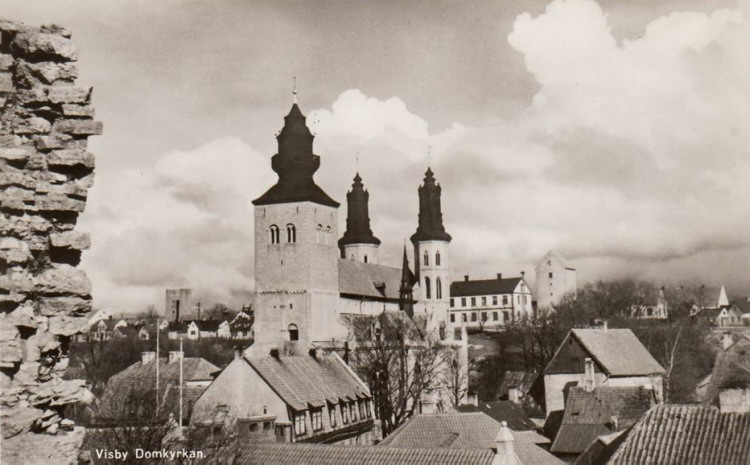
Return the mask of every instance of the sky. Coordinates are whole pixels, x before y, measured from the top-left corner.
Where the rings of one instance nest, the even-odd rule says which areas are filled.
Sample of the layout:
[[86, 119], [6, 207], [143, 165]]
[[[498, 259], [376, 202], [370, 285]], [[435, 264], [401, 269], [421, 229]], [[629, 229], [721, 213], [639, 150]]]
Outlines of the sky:
[[97, 156], [96, 180], [78, 228], [92, 234], [92, 246], [81, 262], [92, 282], [95, 306], [127, 312], [163, 305], [165, 288], [192, 287], [205, 306], [220, 302], [234, 307], [251, 301], [254, 282], [252, 201], [276, 181], [269, 159], [277, 151], [275, 138], [292, 103], [292, 77], [296, 75], [300, 106], [315, 137], [315, 152], [323, 159], [315, 181], [340, 203], [340, 229], [344, 231], [345, 195], [358, 169], [370, 194], [371, 228], [382, 241], [382, 261], [399, 267], [403, 242], [416, 230], [419, 185], [429, 160], [443, 191], [444, 223], [453, 237], [450, 260], [454, 279], [517, 275], [523, 270], [533, 283], [535, 265], [549, 248], [559, 251], [577, 267], [579, 282], [630, 277], [666, 284], [682, 282], [726, 286], [731, 296], [750, 296], [750, 54], [750, 0], [651, 0], [458, 1], [310, 1], [56, 0], [52, 1], [0, 0], [0, 15], [30, 24], [60, 23], [70, 29], [80, 52], [80, 85], [94, 86], [93, 103], [105, 133], [90, 139], [89, 149]]

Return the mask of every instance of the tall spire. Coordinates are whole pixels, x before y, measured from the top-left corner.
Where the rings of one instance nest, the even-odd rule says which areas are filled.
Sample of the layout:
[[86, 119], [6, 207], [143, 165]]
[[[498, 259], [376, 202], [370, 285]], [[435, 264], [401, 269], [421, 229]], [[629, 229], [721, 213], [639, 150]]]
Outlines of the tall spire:
[[408, 257], [406, 248], [406, 244], [404, 244], [402, 267], [402, 274], [399, 292], [399, 309], [406, 312], [411, 317], [413, 317], [413, 286], [415, 282], [414, 276], [409, 267]]
[[419, 199], [419, 221], [417, 231], [411, 237], [411, 242], [434, 240], [450, 242], [452, 238], [445, 230], [443, 223], [441, 207], [441, 186], [435, 181], [434, 174], [428, 165], [423, 185], [418, 188]]
[[[306, 201], [310, 201], [324, 205], [338, 207], [338, 203], [331, 198], [315, 183], [313, 176], [320, 166], [320, 156], [313, 154], [313, 136], [306, 124], [306, 118], [299, 108], [295, 97], [295, 102], [289, 112], [284, 118], [284, 125], [277, 137], [278, 153], [272, 157], [272, 168], [279, 176], [278, 182], [259, 198], [252, 202], [257, 205]], [[294, 94], [296, 98], [296, 83]]]
[[339, 246], [342, 247], [349, 244], [369, 244], [378, 245], [382, 242], [373, 235], [370, 225], [368, 201], [369, 203], [369, 193], [365, 190], [359, 173], [356, 173], [353, 181], [352, 188], [347, 194], [347, 209], [346, 230], [343, 236], [339, 241]]

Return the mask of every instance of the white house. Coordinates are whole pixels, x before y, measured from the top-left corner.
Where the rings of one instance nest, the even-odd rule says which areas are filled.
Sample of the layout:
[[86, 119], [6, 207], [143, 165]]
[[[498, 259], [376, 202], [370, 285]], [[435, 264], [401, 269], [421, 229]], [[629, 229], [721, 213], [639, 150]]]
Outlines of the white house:
[[498, 273], [496, 279], [470, 280], [468, 274], [463, 281], [455, 281], [451, 283], [450, 289], [449, 318], [452, 325], [465, 325], [469, 327], [481, 327], [486, 328], [501, 327], [526, 317], [531, 317], [533, 313], [532, 300], [532, 293], [523, 276], [510, 278], [504, 278]]

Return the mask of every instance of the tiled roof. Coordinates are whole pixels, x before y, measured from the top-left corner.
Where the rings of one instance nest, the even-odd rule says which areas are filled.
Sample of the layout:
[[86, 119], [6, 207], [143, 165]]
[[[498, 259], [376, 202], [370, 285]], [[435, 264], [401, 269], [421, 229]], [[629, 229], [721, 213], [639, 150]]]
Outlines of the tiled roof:
[[652, 408], [640, 421], [635, 424], [622, 444], [607, 463], [617, 465], [706, 465], [710, 464], [733, 465], [745, 465], [750, 463], [750, 413], [720, 413], [716, 407], [693, 405], [660, 405]]
[[[399, 299], [399, 290], [401, 283], [401, 276], [402, 270], [398, 268], [369, 263], [364, 263], [346, 259], [339, 259], [339, 293], [344, 294], [379, 299], [385, 298], [395, 300]], [[378, 289], [383, 289], [385, 294]]]
[[572, 329], [571, 333], [607, 373], [612, 376], [663, 374], [665, 371], [633, 333], [630, 329], [600, 329]]
[[522, 395], [526, 395], [529, 391], [531, 387], [538, 375], [536, 372], [516, 371], [505, 371], [501, 382], [497, 392], [498, 396], [503, 397], [507, 396], [509, 388], [515, 388], [519, 389]]
[[218, 330], [221, 321], [217, 320], [194, 320], [191, 322], [195, 323], [199, 330], [199, 331], [214, 332]]
[[[188, 423], [192, 412], [192, 408], [201, 394], [205, 391], [206, 387], [204, 386], [192, 386], [188, 387], [183, 387], [183, 422]], [[174, 415], [175, 420], [178, 420], [179, 416], [179, 386], [175, 385], [169, 385], [165, 395], [165, 404], [170, 408]]]
[[[410, 419], [393, 432], [381, 442], [381, 446], [387, 447], [406, 448], [469, 449], [488, 450], [496, 446], [495, 440], [501, 424], [483, 413], [441, 414], [416, 415]], [[541, 443], [547, 439], [531, 431], [514, 432], [514, 448], [521, 462], [525, 464], [561, 464], [562, 462], [535, 444]]]
[[[607, 386], [595, 388], [592, 392], [587, 392], [584, 388], [574, 387], [570, 389], [562, 424], [551, 447], [551, 452], [564, 453], [581, 453], [598, 436], [630, 427], [656, 402], [653, 391], [638, 387], [611, 387]], [[612, 422], [613, 417], [617, 417], [617, 428]]]
[[383, 464], [394, 465], [491, 465], [494, 454], [489, 450], [432, 449], [410, 448], [394, 448], [375, 446], [352, 446], [330, 445], [296, 444], [265, 444], [261, 445], [246, 445], [235, 462], [244, 464], [305, 465], [379, 465]]
[[522, 280], [521, 277], [513, 278], [460, 281], [455, 281], [450, 284], [450, 296], [455, 297], [505, 294], [511, 294]]
[[709, 382], [706, 388], [705, 396], [702, 401], [709, 404], [715, 403], [722, 388], [750, 387], [750, 346], [750, 336], [743, 336], [728, 348], [717, 353], [714, 365]]
[[306, 410], [310, 404], [321, 407], [325, 401], [336, 403], [341, 399], [348, 401], [370, 397], [365, 387], [347, 368], [344, 363], [338, 356], [330, 356], [281, 356], [277, 358], [267, 356], [256, 358], [245, 358], [246, 362], [250, 364], [273, 390], [288, 404], [295, 410]]
[[480, 412], [484, 413], [499, 422], [506, 421], [509, 428], [514, 431], [518, 431], [531, 430], [535, 429], [535, 424], [530, 419], [521, 406], [509, 401], [496, 401], [492, 402], [481, 402], [478, 406], [470, 405], [462, 405], [455, 408], [459, 413]]
[[[141, 383], [155, 379], [156, 371], [156, 360], [144, 364], [138, 362], [113, 376], [109, 381], [108, 385], [115, 385], [121, 383]], [[183, 381], [212, 380], [212, 374], [221, 369], [202, 358], [198, 357], [184, 357], [183, 362]], [[180, 366], [179, 359], [168, 363], [166, 358], [160, 356], [159, 376], [161, 381], [166, 383], [171, 382], [175, 383], [179, 381]]]

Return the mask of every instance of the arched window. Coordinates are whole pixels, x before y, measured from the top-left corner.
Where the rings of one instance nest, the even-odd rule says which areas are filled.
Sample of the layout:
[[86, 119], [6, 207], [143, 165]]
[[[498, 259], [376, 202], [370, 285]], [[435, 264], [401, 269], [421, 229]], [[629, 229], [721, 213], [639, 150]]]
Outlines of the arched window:
[[435, 265], [437, 266], [441, 266], [441, 255], [439, 251], [436, 252], [435, 261]]
[[289, 340], [292, 341], [298, 341], [299, 339], [299, 333], [297, 325], [293, 324], [288, 325]]
[[437, 278], [436, 279], [436, 298], [438, 299], [442, 299], [442, 290], [441, 281], [439, 277]]
[[426, 299], [431, 299], [431, 282], [429, 277], [425, 277], [425, 293]]
[[296, 229], [294, 225], [289, 223], [286, 227], [287, 237], [287, 242], [290, 243], [295, 243], [296, 241]]
[[275, 225], [271, 225], [269, 228], [269, 242], [272, 244], [276, 244], [280, 243], [280, 232], [279, 227]]
[[316, 228], [316, 243], [322, 243], [323, 241], [323, 236], [322, 238], [323, 233], [322, 230], [323, 228], [321, 224], [318, 224]]
[[427, 251], [425, 249], [423, 256], [423, 265], [425, 266], [429, 266], [429, 256]]

